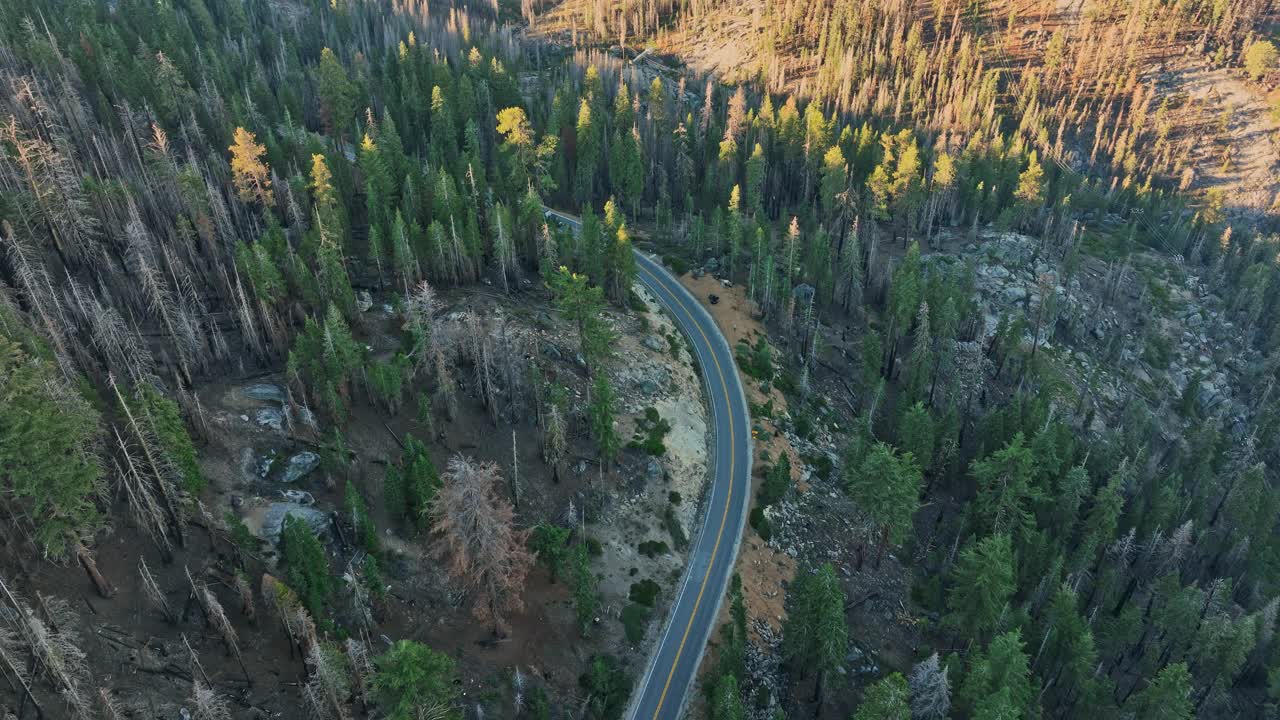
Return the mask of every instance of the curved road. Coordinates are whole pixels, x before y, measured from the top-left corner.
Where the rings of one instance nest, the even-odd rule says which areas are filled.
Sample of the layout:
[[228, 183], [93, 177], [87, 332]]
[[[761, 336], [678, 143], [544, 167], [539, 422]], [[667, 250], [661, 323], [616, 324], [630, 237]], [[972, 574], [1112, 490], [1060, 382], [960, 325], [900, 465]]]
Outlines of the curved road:
[[[693, 543], [686, 569], [659, 641], [652, 652], [639, 685], [634, 690], [627, 713], [628, 720], [676, 720], [695, 682], [699, 665], [731, 577], [749, 505], [751, 461], [749, 418], [745, 398], [729, 345], [702, 304], [660, 264], [636, 250], [637, 277], [669, 313], [691, 343], [700, 368], [712, 414], [714, 446], [711, 452], [713, 475], [702, 524]], [[575, 230], [580, 229], [578, 219], [546, 208], [547, 216]]]

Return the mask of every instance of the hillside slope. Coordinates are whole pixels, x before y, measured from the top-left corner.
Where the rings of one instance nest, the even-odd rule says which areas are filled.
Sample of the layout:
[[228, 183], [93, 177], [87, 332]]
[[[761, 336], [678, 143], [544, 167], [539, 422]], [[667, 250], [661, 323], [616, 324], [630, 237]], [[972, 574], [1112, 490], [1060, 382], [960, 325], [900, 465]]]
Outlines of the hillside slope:
[[761, 80], [771, 93], [819, 100], [824, 106], [875, 122], [968, 134], [991, 122], [993, 113], [1043, 154], [1086, 174], [1109, 175], [1124, 183], [1152, 182], [1206, 196], [1206, 205], [1223, 205], [1253, 220], [1276, 209], [1279, 152], [1273, 99], [1278, 73], [1252, 79], [1243, 67], [1247, 51], [1270, 18], [1265, 3], [1235, 2], [1212, 8], [1197, 2], [1168, 7], [1162, 2], [1114, 3], [1091, 0], [1050, 0], [1038, 3], [999, 1], [973, 6], [954, 0], [888, 3], [836, 0], [814, 3], [784, 2], [619, 3], [596, 0], [564, 0], [534, 16], [532, 34], [565, 43], [641, 50], [730, 84]]

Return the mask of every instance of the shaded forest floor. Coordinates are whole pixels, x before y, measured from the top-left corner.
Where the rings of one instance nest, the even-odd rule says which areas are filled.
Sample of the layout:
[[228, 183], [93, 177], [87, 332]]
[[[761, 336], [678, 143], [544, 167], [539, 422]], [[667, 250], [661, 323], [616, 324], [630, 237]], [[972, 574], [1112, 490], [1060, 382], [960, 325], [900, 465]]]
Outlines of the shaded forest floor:
[[[700, 381], [673, 324], [646, 295], [647, 312], [611, 312], [608, 319], [620, 336], [608, 372], [618, 398], [618, 431], [625, 443], [649, 407], [673, 425], [659, 458], [630, 447], [611, 468], [601, 467], [586, 429], [586, 372], [576, 354], [576, 339], [538, 291], [511, 296], [474, 289], [447, 292], [438, 321], [444, 332], [461, 331], [469, 314], [479, 315], [484, 331], [519, 336], [524, 356], [510, 359], [529, 372], [536, 357], [541, 379], [569, 389], [569, 448], [554, 469], [543, 458], [536, 414], [529, 409], [513, 417], [488, 411], [474, 392], [474, 370], [465, 364], [454, 370], [459, 384], [457, 417], [447, 420], [437, 397], [434, 429], [422, 425], [415, 398], [432, 390], [417, 380], [395, 411], [358, 400], [343, 431], [349, 463], [332, 462], [332, 423], [287, 422], [282, 372], [227, 377], [198, 387], [208, 429], [199, 456], [209, 485], [183, 547], [168, 564], [130, 520], [121, 501], [112, 534], [99, 543], [98, 566], [118, 590], [112, 599], [97, 598], [81, 569], [33, 562], [19, 578], [24, 593], [62, 598], [81, 611], [75, 619], [92, 670], [137, 717], [177, 717], [190, 695], [193, 649], [214, 689], [230, 698], [237, 717], [302, 717], [293, 697], [307, 670], [259, 596], [256, 621], [243, 612], [231, 586], [236, 551], [224, 518], [239, 518], [258, 539], [245, 565], [255, 591], [264, 572], [284, 576], [273, 542], [285, 512], [311, 523], [323, 540], [338, 587], [329, 616], [347, 628], [360, 628], [347, 583], [362, 554], [329, 518], [342, 511], [346, 482], [355, 483], [378, 524], [387, 596], [374, 604], [374, 622], [366, 629], [373, 653], [400, 639], [419, 639], [458, 662], [461, 704], [496, 717], [511, 716], [514, 671], [546, 692], [552, 707], [577, 708], [586, 700], [577, 680], [595, 654], [614, 654], [633, 675], [642, 667], [685, 563], [685, 541], [694, 525], [706, 476], [707, 436]], [[546, 522], [572, 527], [591, 538], [593, 572], [599, 579], [600, 605], [587, 635], [580, 633], [568, 581], [552, 582], [544, 565], [535, 566], [523, 591], [524, 609], [508, 617], [508, 631], [500, 636], [474, 619], [467, 590], [445, 574], [443, 559], [431, 552], [431, 537], [386, 514], [382, 496], [387, 465], [400, 462], [402, 443], [411, 435], [426, 444], [439, 471], [456, 452], [497, 463], [507, 481], [518, 476], [517, 525], [525, 528]], [[188, 597], [187, 571], [217, 594], [240, 635], [244, 667], [228, 654]], [[620, 618], [634, 582], [653, 580], [659, 589], [643, 642], [629, 641]], [[377, 302], [366, 312], [359, 336], [381, 358], [400, 347], [399, 319]], [[145, 601], [138, 581], [140, 554], [155, 574], [171, 606], [186, 612], [172, 625]], [[43, 692], [45, 711], [60, 711], [61, 701]], [[342, 633], [324, 619], [321, 634]], [[640, 552], [646, 541], [663, 549]]]

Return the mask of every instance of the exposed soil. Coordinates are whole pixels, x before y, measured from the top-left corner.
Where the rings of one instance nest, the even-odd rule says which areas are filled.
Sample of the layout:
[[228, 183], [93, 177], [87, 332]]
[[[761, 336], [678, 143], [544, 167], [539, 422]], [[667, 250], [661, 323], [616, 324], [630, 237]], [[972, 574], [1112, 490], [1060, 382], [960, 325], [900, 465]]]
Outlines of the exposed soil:
[[[1200, 136], [1217, 137], [1217, 142], [1195, 142], [1197, 179], [1191, 187], [1199, 189], [1220, 188], [1228, 193], [1230, 207], [1257, 212], [1269, 212], [1275, 205], [1280, 184], [1276, 171], [1280, 165], [1280, 127], [1261, 88], [1243, 79], [1238, 72], [1214, 66], [1201, 57], [1187, 59], [1183, 68], [1159, 75], [1165, 91], [1171, 94], [1186, 94], [1201, 110], [1191, 123]], [[1224, 131], [1222, 119], [1227, 118]]]

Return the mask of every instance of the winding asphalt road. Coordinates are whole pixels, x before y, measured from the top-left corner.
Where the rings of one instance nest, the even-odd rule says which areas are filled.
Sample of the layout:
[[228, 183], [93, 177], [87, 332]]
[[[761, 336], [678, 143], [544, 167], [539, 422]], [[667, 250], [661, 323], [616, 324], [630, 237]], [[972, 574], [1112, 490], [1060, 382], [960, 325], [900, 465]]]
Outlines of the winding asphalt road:
[[[713, 483], [707, 496], [701, 527], [693, 541], [689, 560], [660, 639], [634, 692], [627, 713], [628, 720], [676, 720], [696, 681], [697, 671], [729, 583], [747, 515], [751, 469], [750, 428], [745, 398], [729, 345], [704, 307], [671, 273], [648, 256], [636, 250], [637, 277], [671, 316], [691, 343], [700, 368], [712, 414], [714, 445], [712, 452]], [[578, 219], [546, 208], [547, 216], [575, 230], [581, 229]]]

